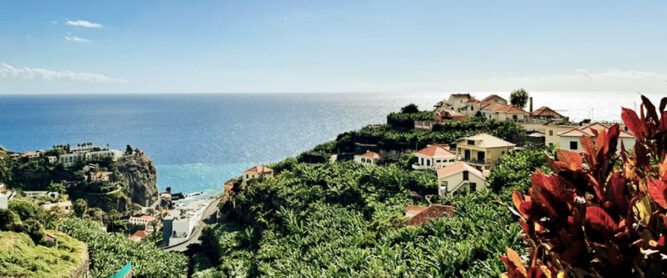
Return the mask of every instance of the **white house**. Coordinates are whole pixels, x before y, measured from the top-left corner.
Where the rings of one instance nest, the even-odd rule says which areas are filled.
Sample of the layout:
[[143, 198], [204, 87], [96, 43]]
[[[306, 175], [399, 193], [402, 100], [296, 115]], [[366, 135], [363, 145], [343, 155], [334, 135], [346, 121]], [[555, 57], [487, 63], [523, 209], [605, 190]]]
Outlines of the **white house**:
[[441, 197], [447, 194], [451, 194], [460, 189], [465, 189], [467, 188], [471, 191], [476, 191], [486, 187], [486, 179], [483, 173], [474, 167], [464, 162], [456, 162], [456, 163], [437, 170], [438, 186], [438, 192]]
[[[592, 130], [595, 130], [599, 132], [603, 130], [608, 131], [609, 127], [599, 123], [594, 123], [581, 128], [575, 128], [558, 133], [560, 150], [561, 149], [578, 152], [584, 152], [580, 142], [581, 136], [586, 136], [593, 137], [593, 141], [595, 142], [595, 135]], [[617, 151], [621, 151], [621, 143], [623, 144], [626, 150], [634, 148], [635, 140], [634, 136], [620, 129], [619, 140], [617, 147]]]
[[417, 159], [416, 163], [412, 165], [412, 168], [416, 170], [436, 170], [451, 164], [456, 161], [457, 155], [453, 152], [449, 150], [449, 146], [444, 144], [433, 144], [427, 146], [427, 147], [416, 152], [414, 154]]
[[381, 159], [381, 156], [377, 153], [370, 151], [365, 152], [367, 153], [354, 155], [354, 161], [361, 164], [374, 166], [378, 164]]
[[141, 227], [143, 231], [144, 230], [153, 232], [153, 227], [151, 224], [151, 222], [156, 220], [157, 218], [153, 216], [145, 215], [141, 215], [143, 216], [131, 216], [128, 221], [129, 224], [136, 227]]
[[243, 181], [246, 182], [253, 179], [260, 178], [270, 178], [274, 176], [274, 171], [270, 168], [263, 165], [257, 165], [243, 172]]
[[7, 209], [8, 207], [9, 198], [10, 194], [8, 193], [4, 193], [0, 192], [0, 209]]
[[465, 103], [469, 101], [475, 99], [468, 93], [461, 93], [457, 94], [451, 94], [447, 100], [448, 104], [454, 108], [454, 110], [457, 110], [465, 105]]

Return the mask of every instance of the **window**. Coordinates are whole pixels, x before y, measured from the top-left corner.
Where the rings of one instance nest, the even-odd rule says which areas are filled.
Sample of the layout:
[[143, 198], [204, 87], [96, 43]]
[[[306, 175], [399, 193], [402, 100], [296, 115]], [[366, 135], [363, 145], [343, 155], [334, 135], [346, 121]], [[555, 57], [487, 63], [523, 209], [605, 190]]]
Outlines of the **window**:
[[467, 140], [467, 144], [470, 145], [475, 145], [475, 144], [474, 140]]
[[469, 180], [469, 172], [467, 171], [463, 171], [463, 180], [467, 180], [465, 181]]
[[441, 163], [443, 161], [439, 160], [436, 160], [436, 163]]
[[513, 120], [516, 120], [514, 121], [518, 120], [518, 119], [517, 115], [513, 115]]
[[578, 148], [578, 142], [574, 141], [570, 141], [570, 149], [573, 150], [577, 150]]
[[553, 136], [553, 130], [549, 130], [549, 136]]
[[550, 142], [549, 145], [549, 146], [553, 146], [554, 144]]
[[430, 160], [426, 160], [426, 166], [430, 166], [431, 162]]
[[476, 183], [470, 183], [470, 192], [476, 192]]

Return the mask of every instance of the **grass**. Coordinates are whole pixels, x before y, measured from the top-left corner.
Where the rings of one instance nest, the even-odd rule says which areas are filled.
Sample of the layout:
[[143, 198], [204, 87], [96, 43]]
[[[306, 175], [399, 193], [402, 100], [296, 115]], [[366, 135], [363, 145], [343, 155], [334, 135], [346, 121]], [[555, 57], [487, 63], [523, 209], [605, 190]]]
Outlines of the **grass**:
[[63, 277], [78, 266], [85, 254], [85, 244], [60, 232], [54, 231], [47, 231], [57, 237], [57, 245], [49, 247], [34, 244], [27, 234], [11, 232], [0, 232], [0, 277]]

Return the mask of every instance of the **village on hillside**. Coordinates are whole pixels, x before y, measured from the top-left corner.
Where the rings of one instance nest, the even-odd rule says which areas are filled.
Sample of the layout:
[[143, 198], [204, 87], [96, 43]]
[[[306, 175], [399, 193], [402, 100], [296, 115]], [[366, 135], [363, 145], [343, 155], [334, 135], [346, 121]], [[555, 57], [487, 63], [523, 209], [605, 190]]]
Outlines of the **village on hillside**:
[[[521, 125], [528, 135], [524, 138], [511, 142], [486, 133], [482, 133], [459, 138], [451, 142], [427, 142], [426, 147], [412, 151], [414, 162], [410, 167], [415, 171], [431, 171], [436, 174], [438, 183], [437, 195], [443, 196], [463, 190], [473, 192], [480, 190], [488, 185], [487, 180], [501, 156], [512, 153], [530, 145], [539, 145], [551, 148], [582, 152], [579, 139], [583, 136], [595, 137], [598, 132], [609, 129], [613, 124], [619, 124], [621, 130], [619, 138], [618, 151], [622, 146], [631, 150], [635, 143], [634, 137], [622, 123], [594, 122], [588, 119], [576, 123], [570, 122], [569, 117], [560, 114], [556, 110], [546, 106], [533, 109], [533, 97], [524, 96], [528, 111], [495, 94], [490, 95], [480, 100], [467, 93], [456, 93], [435, 104], [429, 120], [414, 120], [410, 126], [414, 129], [431, 131], [439, 124], [466, 121], [473, 118], [502, 122], [510, 121]], [[352, 156], [352, 160], [360, 165], [381, 166], [396, 162], [395, 156], [405, 155], [404, 150], [384, 149], [374, 144], [355, 143], [358, 150], [366, 150]], [[434, 204], [427, 207], [415, 206], [406, 207], [405, 215], [413, 225], [422, 224], [430, 219], [452, 214], [453, 207]], [[223, 191], [227, 197], [234, 186], [240, 182], [244, 184], [253, 179], [264, 180], [275, 176], [274, 170], [264, 165], [257, 165], [243, 172], [241, 178], [230, 181], [223, 185]], [[328, 161], [333, 162], [340, 160], [338, 154], [332, 154]], [[402, 111], [402, 113], [415, 113], [419, 111]], [[376, 128], [380, 125], [369, 125], [370, 128]]]

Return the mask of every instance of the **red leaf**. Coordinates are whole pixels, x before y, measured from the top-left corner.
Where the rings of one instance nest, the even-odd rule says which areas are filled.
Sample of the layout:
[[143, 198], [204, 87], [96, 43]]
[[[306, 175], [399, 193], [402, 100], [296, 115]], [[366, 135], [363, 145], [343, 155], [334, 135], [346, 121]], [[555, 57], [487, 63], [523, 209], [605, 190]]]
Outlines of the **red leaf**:
[[643, 104], [646, 108], [647, 112], [647, 115], [648, 119], [652, 119], [655, 123], [658, 123], [659, 121], [658, 115], [657, 115], [655, 107], [650, 100], [643, 95], [641, 96]]
[[626, 209], [627, 203], [624, 190], [625, 192], [626, 181], [621, 172], [614, 172], [608, 184], [607, 191], [614, 205], [617, 209], [622, 210]]
[[590, 136], [583, 136], [580, 138], [580, 142], [585, 153], [586, 153], [586, 157], [589, 161], [587, 162], [590, 164], [595, 164], [594, 158], [595, 152], [595, 144]]
[[646, 133], [646, 128], [643, 122], [638, 118], [637, 114], [633, 110], [626, 108], [622, 108], [622, 112], [621, 117], [624, 123], [627, 127], [633, 134], [638, 141], [643, 140]]
[[575, 152], [559, 149], [557, 153], [558, 160], [567, 163], [568, 168], [573, 171], [576, 171], [580, 170], [583, 162], [581, 155]]
[[664, 209], [667, 209], [667, 183], [658, 179], [653, 179], [648, 182], [648, 190], [649, 194], [653, 200], [655, 202], [659, 205]]
[[617, 225], [611, 217], [605, 210], [599, 207], [588, 207], [586, 210], [586, 221], [594, 230], [613, 232], [617, 229]]

